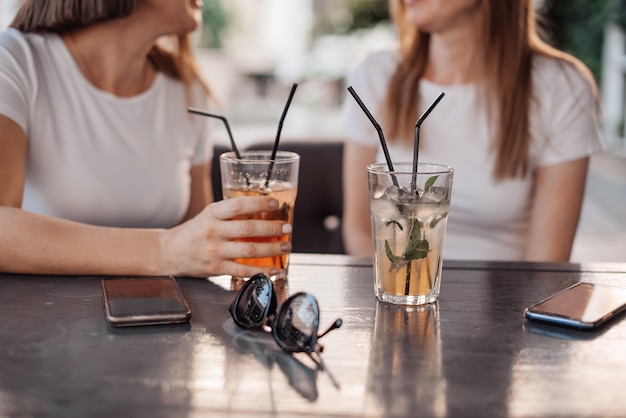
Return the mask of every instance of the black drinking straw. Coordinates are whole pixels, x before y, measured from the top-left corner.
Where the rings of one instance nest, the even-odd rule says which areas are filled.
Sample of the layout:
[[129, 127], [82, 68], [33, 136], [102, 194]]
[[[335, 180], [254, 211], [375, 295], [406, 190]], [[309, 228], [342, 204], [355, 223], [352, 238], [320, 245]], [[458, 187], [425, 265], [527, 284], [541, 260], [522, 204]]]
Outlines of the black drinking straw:
[[413, 167], [412, 171], [413, 173], [411, 185], [411, 191], [415, 193], [416, 187], [416, 180], [418, 168], [419, 143], [420, 129], [421, 125], [434, 108], [444, 96], [446, 94], [442, 92], [440, 94], [427, 109], [418, 119], [415, 126], [414, 147], [413, 163]]
[[218, 119], [222, 120], [225, 126], [230, 139], [231, 147], [235, 154], [237, 159], [241, 159], [241, 155], [235, 143], [229, 124], [226, 118], [222, 116], [206, 112], [196, 108], [189, 107], [187, 110], [191, 113], [201, 115]]
[[267, 187], [270, 181], [274, 164], [274, 160], [277, 152], [281, 133], [284, 120], [297, 87], [296, 82], [292, 86], [288, 99], [279, 122], [278, 128], [276, 136], [271, 155], [271, 161], [269, 166], [266, 180], [265, 185]]
[[[389, 171], [393, 173], [395, 171], [392, 163], [382, 129], [378, 123], [362, 101], [355, 91], [352, 86], [348, 86], [348, 90], [374, 126], [378, 134]], [[393, 185], [398, 186], [397, 180], [394, 174], [391, 174]]]

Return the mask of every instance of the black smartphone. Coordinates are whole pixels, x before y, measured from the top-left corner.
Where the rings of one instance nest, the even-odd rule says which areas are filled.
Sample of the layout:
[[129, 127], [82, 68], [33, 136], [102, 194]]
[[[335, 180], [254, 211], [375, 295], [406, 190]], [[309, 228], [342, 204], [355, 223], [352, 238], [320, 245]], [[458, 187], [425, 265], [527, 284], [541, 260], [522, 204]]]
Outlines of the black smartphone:
[[590, 283], [581, 282], [551, 296], [544, 300], [525, 309], [525, 317], [530, 320], [587, 330], [596, 328], [616, 315], [626, 309], [626, 288], [615, 287]]
[[145, 325], [185, 323], [191, 319], [191, 311], [174, 277], [122, 277], [116, 278], [102, 279], [102, 286], [105, 315], [110, 324], [117, 327]]

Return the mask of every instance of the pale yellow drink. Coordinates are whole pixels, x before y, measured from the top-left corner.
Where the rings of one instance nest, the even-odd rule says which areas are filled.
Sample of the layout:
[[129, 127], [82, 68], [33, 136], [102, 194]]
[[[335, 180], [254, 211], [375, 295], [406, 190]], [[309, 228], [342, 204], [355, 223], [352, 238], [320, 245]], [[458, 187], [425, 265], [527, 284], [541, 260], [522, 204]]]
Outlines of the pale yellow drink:
[[421, 296], [430, 294], [439, 283], [437, 279], [442, 258], [443, 246], [449, 203], [418, 203], [400, 204], [401, 211], [396, 203], [382, 197], [370, 201], [375, 253], [375, 273], [376, 287], [386, 294], [401, 296]]
[[375, 164], [368, 167], [372, 236], [374, 251], [374, 286], [377, 297], [382, 301], [403, 304], [418, 305], [437, 301], [440, 289], [445, 232], [449, 213], [453, 171], [450, 167], [430, 164], [420, 164], [418, 174], [412, 174], [410, 163], [398, 163], [393, 173], [389, 172], [384, 164]]

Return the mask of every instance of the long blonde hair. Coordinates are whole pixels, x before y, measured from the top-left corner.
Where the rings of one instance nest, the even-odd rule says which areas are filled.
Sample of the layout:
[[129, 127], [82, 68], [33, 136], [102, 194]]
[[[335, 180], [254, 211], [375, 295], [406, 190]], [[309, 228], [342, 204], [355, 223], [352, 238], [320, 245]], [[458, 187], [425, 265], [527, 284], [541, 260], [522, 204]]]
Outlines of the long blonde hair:
[[[24, 0], [13, 20], [9, 26], [24, 32], [34, 32], [43, 33], [48, 32], [63, 33], [89, 26], [96, 23], [114, 19], [120, 19], [128, 16], [137, 8], [138, 0]], [[148, 57], [157, 70], [175, 79], [179, 80], [188, 88], [196, 81], [202, 85], [208, 97], [214, 98], [212, 91], [202, 74], [193, 55], [193, 50], [189, 34], [169, 37], [162, 44], [158, 43], [154, 45]]]
[[[541, 40], [537, 32], [532, 0], [481, 0], [479, 4], [482, 30], [477, 49], [489, 53], [479, 57], [481, 83], [486, 93], [486, 104], [488, 112], [495, 112], [497, 122], [493, 145], [496, 155], [493, 176], [498, 179], [528, 175], [530, 137], [529, 132], [529, 118], [532, 95], [532, 64], [533, 56], [539, 55], [557, 58], [564, 63], [573, 65], [588, 78], [597, 94], [592, 75], [582, 63], [573, 57], [550, 46]], [[390, 0], [391, 16], [398, 30], [401, 60], [391, 80], [385, 102], [385, 117], [391, 138], [409, 137], [418, 115], [419, 97], [419, 82], [426, 68], [428, 58], [430, 35], [421, 31], [407, 21], [402, 0]]]

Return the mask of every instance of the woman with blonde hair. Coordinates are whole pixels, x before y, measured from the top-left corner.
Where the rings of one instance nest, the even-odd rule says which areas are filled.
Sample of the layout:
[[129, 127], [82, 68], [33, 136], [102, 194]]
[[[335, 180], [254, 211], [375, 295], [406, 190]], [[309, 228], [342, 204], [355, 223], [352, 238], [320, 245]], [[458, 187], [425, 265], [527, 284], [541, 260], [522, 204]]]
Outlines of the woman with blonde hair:
[[187, 113], [187, 106], [207, 107], [212, 96], [194, 61], [189, 36], [201, 23], [202, 1], [196, 0], [25, 0], [8, 29], [0, 32], [0, 271], [21, 273], [169, 275], [206, 276], [219, 273], [246, 276], [261, 272], [277, 274], [268, 268], [254, 268], [233, 262], [234, 258], [285, 254], [291, 250], [288, 243], [239, 243], [234, 239], [249, 236], [275, 236], [290, 232], [290, 226], [281, 221], [232, 221], [238, 215], [275, 209], [279, 202], [268, 197], [247, 197], [212, 203], [209, 172], [212, 153], [206, 119]]
[[[413, 132], [417, 118], [442, 91], [446, 95], [420, 127], [420, 161], [449, 165], [455, 169], [455, 175], [443, 257], [454, 259], [565, 261], [569, 259], [578, 222], [584, 193], [589, 156], [602, 149], [597, 127], [597, 94], [593, 78], [583, 64], [571, 56], [548, 46], [537, 34], [532, 0], [390, 0], [390, 9], [399, 34], [398, 49], [378, 51], [365, 58], [347, 80], [382, 125], [393, 161], [410, 161], [413, 154]], [[343, 231], [348, 253], [371, 256], [366, 165], [384, 161], [376, 132], [351, 97], [346, 97], [344, 126], [348, 139], [345, 152], [345, 207]]]

